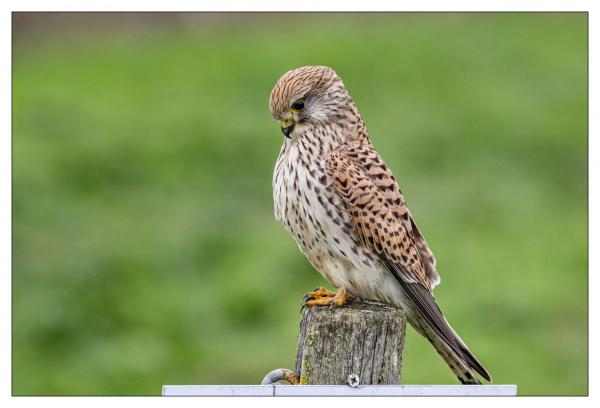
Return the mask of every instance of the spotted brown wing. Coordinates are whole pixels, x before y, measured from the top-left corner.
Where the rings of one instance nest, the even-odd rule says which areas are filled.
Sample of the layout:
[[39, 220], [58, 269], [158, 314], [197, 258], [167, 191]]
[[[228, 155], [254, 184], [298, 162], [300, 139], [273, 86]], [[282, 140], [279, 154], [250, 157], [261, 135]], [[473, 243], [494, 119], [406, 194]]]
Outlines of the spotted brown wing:
[[[363, 243], [375, 251], [387, 268], [393, 275], [417, 309], [433, 330], [452, 350], [456, 354], [485, 378], [489, 380], [489, 374], [474, 357], [446, 321], [431, 292], [432, 283], [429, 278], [412, 231], [416, 226], [409, 213], [403, 213], [404, 201], [395, 180], [381, 159], [368, 153], [369, 149], [375, 152], [370, 145], [344, 146], [329, 154], [326, 160], [326, 168], [333, 181], [335, 190], [345, 203], [346, 209], [351, 216], [355, 228]], [[378, 166], [382, 171], [370, 172], [373, 166]], [[404, 218], [404, 214], [408, 214], [408, 218]]]
[[393, 216], [403, 224], [417, 250], [422, 266], [426, 273], [427, 283], [431, 289], [440, 282], [440, 278], [436, 268], [436, 261], [434, 256], [406, 205], [403, 195], [392, 173], [383, 160], [370, 143], [362, 143], [358, 142], [347, 146], [343, 150], [347, 157], [355, 163], [372, 181], [381, 195], [382, 200]]

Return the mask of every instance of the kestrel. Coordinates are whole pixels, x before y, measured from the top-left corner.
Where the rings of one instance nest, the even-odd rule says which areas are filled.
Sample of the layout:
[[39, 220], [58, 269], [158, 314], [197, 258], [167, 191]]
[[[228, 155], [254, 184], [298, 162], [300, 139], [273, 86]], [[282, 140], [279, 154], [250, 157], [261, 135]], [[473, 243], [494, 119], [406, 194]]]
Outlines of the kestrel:
[[342, 305], [350, 298], [377, 299], [403, 309], [410, 324], [428, 339], [463, 384], [480, 384], [477, 374], [491, 382], [491, 376], [477, 360], [444, 317], [431, 291], [440, 281], [434, 256], [409, 211], [395, 178], [370, 141], [363, 120], [341, 79], [331, 68], [323, 66], [306, 66], [287, 72], [277, 81], [270, 95], [270, 112], [279, 121], [285, 138], [274, 170], [273, 185], [275, 215], [284, 225], [313, 266], [332, 285], [338, 289], [337, 293], [321, 288], [308, 294], [312, 297], [308, 305]]

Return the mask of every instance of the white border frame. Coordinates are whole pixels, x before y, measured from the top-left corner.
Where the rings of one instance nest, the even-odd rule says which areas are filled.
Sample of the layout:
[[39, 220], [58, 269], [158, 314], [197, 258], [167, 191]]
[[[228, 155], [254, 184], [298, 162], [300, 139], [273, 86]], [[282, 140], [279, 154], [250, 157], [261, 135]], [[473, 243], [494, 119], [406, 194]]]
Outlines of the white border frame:
[[[0, 339], [0, 406], [23, 406], [37, 401], [36, 397], [11, 398], [11, 262], [11, 59], [11, 11], [17, 11], [589, 11], [589, 73], [600, 72], [598, 64], [598, 28], [600, 21], [600, 2], [593, 0], [558, 1], [554, 0], [488, 0], [484, 1], [468, 0], [392, 1], [386, 0], [346, 0], [338, 4], [333, 0], [305, 0], [292, 2], [235, 0], [207, 3], [203, 2], [178, 0], [161, 1], [109, 0], [63, 1], [4, 0], [0, 17], [2, 80], [0, 84], [1, 98], [0, 107], [2, 135], [0, 149], [0, 167], [2, 174], [0, 181], [0, 194], [2, 206], [0, 213], [0, 223], [2, 227], [0, 257], [2, 261], [2, 270], [0, 288], [0, 320], [2, 327]], [[598, 118], [589, 114], [589, 316], [595, 315], [597, 320], [589, 319], [589, 386], [590, 398], [575, 397], [555, 399], [544, 398], [543, 402], [536, 398], [512, 400], [511, 404], [527, 404], [540, 402], [547, 406], [582, 405], [596, 399], [598, 351], [590, 345], [598, 344], [598, 300], [593, 295], [598, 287], [596, 275], [598, 264], [594, 249], [598, 248], [598, 217], [595, 212], [598, 208], [598, 192], [597, 183], [600, 165], [598, 158]], [[165, 403], [192, 406], [202, 403], [217, 404], [226, 403], [226, 399], [207, 398], [200, 401], [192, 398], [165, 399], [157, 398], [132, 399], [100, 398], [61, 398], [40, 399], [45, 406], [79, 406], [83, 403], [92, 407], [117, 404], [130, 405], [138, 401], [149, 407], [161, 405]], [[450, 398], [443, 401], [436, 399], [422, 402], [464, 407], [480, 407], [482, 403], [479, 398]], [[589, 112], [599, 112], [595, 97], [599, 94], [597, 82], [591, 74], [589, 80]], [[268, 405], [276, 403], [274, 399], [236, 399], [236, 403]], [[506, 399], [488, 399], [484, 402], [486, 406], [505, 406]], [[363, 398], [355, 400], [347, 399], [342, 403], [350, 405], [364, 405], [367, 401]], [[397, 405], [398, 401], [376, 398], [373, 403], [382, 404], [386, 402]], [[290, 399], [287, 404], [296, 405], [307, 404], [301, 400], [295, 401]], [[417, 403], [415, 399], [411, 398], [411, 403]]]

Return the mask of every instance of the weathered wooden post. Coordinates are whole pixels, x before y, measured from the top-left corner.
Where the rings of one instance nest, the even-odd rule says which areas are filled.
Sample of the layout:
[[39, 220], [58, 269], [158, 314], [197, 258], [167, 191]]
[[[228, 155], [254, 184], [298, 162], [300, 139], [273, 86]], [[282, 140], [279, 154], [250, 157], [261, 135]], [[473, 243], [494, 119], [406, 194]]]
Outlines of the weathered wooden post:
[[300, 332], [298, 341], [295, 372], [300, 378], [300, 384], [328, 384], [332, 385], [349, 384], [349, 379], [353, 375], [350, 383], [356, 381], [356, 375], [361, 385], [399, 384], [401, 377], [402, 358], [406, 321], [405, 316], [401, 309], [374, 302], [352, 302], [342, 307], [305, 307], [302, 313]]
[[[341, 307], [316, 306], [304, 308], [302, 313], [295, 372], [285, 368], [274, 369], [265, 375], [260, 385], [164, 385], [162, 394], [166, 396], [375, 396], [512, 396], [517, 394], [517, 385], [400, 385], [403, 350], [406, 322], [405, 315], [401, 310], [384, 304], [372, 302], [353, 302]], [[280, 384], [283, 380], [290, 384]]]

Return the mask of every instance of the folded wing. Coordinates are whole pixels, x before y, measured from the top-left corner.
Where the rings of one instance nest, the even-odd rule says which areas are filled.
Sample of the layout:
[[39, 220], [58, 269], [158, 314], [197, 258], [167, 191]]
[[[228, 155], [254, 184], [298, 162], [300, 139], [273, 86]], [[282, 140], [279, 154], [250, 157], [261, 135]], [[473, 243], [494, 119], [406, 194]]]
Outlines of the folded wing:
[[475, 358], [447, 322], [435, 301], [431, 289], [440, 280], [435, 268], [435, 259], [407, 209], [396, 181], [388, 168], [370, 144], [364, 142], [342, 147], [329, 154], [326, 160], [326, 168], [333, 180], [335, 190], [343, 200], [362, 243], [375, 251], [383, 263], [398, 282], [419, 313], [435, 333], [465, 365], [470, 367], [489, 380], [490, 376]]

